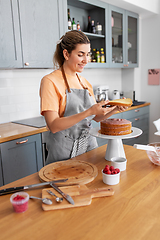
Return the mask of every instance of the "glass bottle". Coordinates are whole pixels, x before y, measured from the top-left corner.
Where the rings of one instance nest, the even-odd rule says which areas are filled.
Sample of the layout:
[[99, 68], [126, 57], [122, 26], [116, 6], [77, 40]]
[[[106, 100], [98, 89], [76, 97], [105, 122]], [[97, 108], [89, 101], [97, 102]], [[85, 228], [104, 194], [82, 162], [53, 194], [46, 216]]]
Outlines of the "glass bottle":
[[98, 49], [96, 49], [96, 62], [100, 63], [100, 54]]
[[72, 21], [72, 30], [77, 30], [77, 27], [75, 22], [75, 18], [73, 18]]
[[97, 20], [96, 31], [97, 34], [102, 34], [102, 26]]
[[96, 49], [93, 49], [91, 57], [91, 61], [94, 62], [96, 62]]
[[92, 17], [88, 16], [88, 21], [87, 32], [91, 33], [91, 18]]
[[71, 30], [72, 29], [72, 25], [70, 15], [70, 9], [68, 9], [68, 30]]
[[96, 29], [94, 24], [94, 20], [92, 20], [91, 25], [91, 32], [95, 34], [96, 33]]
[[80, 24], [78, 20], [77, 22], [77, 30], [80, 31], [81, 31]]
[[103, 48], [101, 48], [100, 61], [101, 63], [105, 63], [105, 57]]

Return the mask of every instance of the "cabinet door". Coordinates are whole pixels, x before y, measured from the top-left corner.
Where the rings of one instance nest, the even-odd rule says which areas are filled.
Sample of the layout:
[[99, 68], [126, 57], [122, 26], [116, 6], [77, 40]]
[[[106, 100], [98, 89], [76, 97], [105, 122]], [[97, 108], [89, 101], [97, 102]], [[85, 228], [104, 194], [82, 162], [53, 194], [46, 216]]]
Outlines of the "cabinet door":
[[1, 144], [0, 147], [0, 186], [3, 186], [3, 175], [2, 166], [1, 153]]
[[22, 67], [22, 58], [21, 49], [20, 34], [19, 27], [18, 14], [17, 1], [15, 0], [9, 1], [11, 0], [0, 0], [0, 68], [13, 68]]
[[138, 15], [120, 8], [115, 7], [110, 5], [109, 8], [109, 28], [110, 42], [109, 47], [110, 51], [109, 60], [110, 66], [113, 67], [127, 68], [138, 67], [138, 53], [139, 55], [138, 49], [139, 19]]
[[52, 60], [53, 58], [53, 54], [55, 50], [56, 44], [59, 38], [59, 32], [58, 9], [58, 5], [57, 0], [18, 0], [19, 5], [20, 25], [22, 42], [23, 54], [23, 66], [27, 68], [52, 68], [53, 64]]
[[6, 184], [34, 173], [38, 171], [43, 167], [42, 156], [41, 136], [42, 135], [39, 134], [31, 136], [28, 137], [15, 140], [7, 142], [1, 144], [2, 166], [4, 178], [4, 184]]
[[125, 10], [118, 8], [114, 6], [110, 5], [109, 8], [109, 34], [110, 38], [109, 45], [110, 53], [109, 58], [110, 66], [113, 67], [118, 68], [116, 67], [123, 68], [126, 61], [125, 48]]
[[138, 67], [139, 63], [139, 57], [138, 59], [139, 53], [138, 49], [139, 49], [138, 43], [139, 29], [139, 20], [138, 15], [128, 11], [126, 11], [126, 28], [127, 32], [126, 39], [127, 52], [126, 50], [127, 56], [126, 54], [127, 60], [126, 58], [127, 63], [127, 67]]

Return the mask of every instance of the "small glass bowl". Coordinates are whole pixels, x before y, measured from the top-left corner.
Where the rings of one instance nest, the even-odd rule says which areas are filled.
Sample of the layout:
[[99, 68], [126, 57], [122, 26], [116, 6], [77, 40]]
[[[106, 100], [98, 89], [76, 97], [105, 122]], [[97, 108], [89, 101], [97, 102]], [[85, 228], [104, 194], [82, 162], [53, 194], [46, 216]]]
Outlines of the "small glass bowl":
[[158, 142], [154, 142], [156, 143], [151, 143], [147, 145], [150, 146], [154, 146], [156, 149], [157, 154], [153, 151], [147, 151], [149, 150], [146, 151], [149, 158], [151, 162], [155, 164], [156, 165], [160, 166], [160, 143]]

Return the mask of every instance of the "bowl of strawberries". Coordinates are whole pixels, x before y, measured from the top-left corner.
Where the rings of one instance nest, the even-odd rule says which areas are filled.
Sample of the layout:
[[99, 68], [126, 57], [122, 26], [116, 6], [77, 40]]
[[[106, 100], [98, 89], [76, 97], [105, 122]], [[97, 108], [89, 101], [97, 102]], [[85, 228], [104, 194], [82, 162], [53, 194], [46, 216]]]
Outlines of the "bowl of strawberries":
[[106, 184], [111, 185], [115, 185], [119, 183], [120, 179], [120, 169], [118, 168], [114, 168], [114, 166], [112, 166], [106, 165], [104, 169], [102, 171], [103, 182]]

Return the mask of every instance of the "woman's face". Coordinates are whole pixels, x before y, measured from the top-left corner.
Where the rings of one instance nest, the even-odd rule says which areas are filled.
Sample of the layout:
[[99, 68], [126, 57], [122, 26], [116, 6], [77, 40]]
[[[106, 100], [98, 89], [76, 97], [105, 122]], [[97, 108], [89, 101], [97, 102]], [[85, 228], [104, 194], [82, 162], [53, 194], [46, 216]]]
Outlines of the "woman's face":
[[75, 74], [77, 72], [82, 72], [84, 68], [84, 66], [88, 63], [89, 59], [90, 49], [90, 44], [77, 44], [75, 51], [74, 49], [69, 55], [67, 51], [66, 56], [68, 56], [64, 59], [66, 59], [64, 64], [70, 72], [70, 73]]

